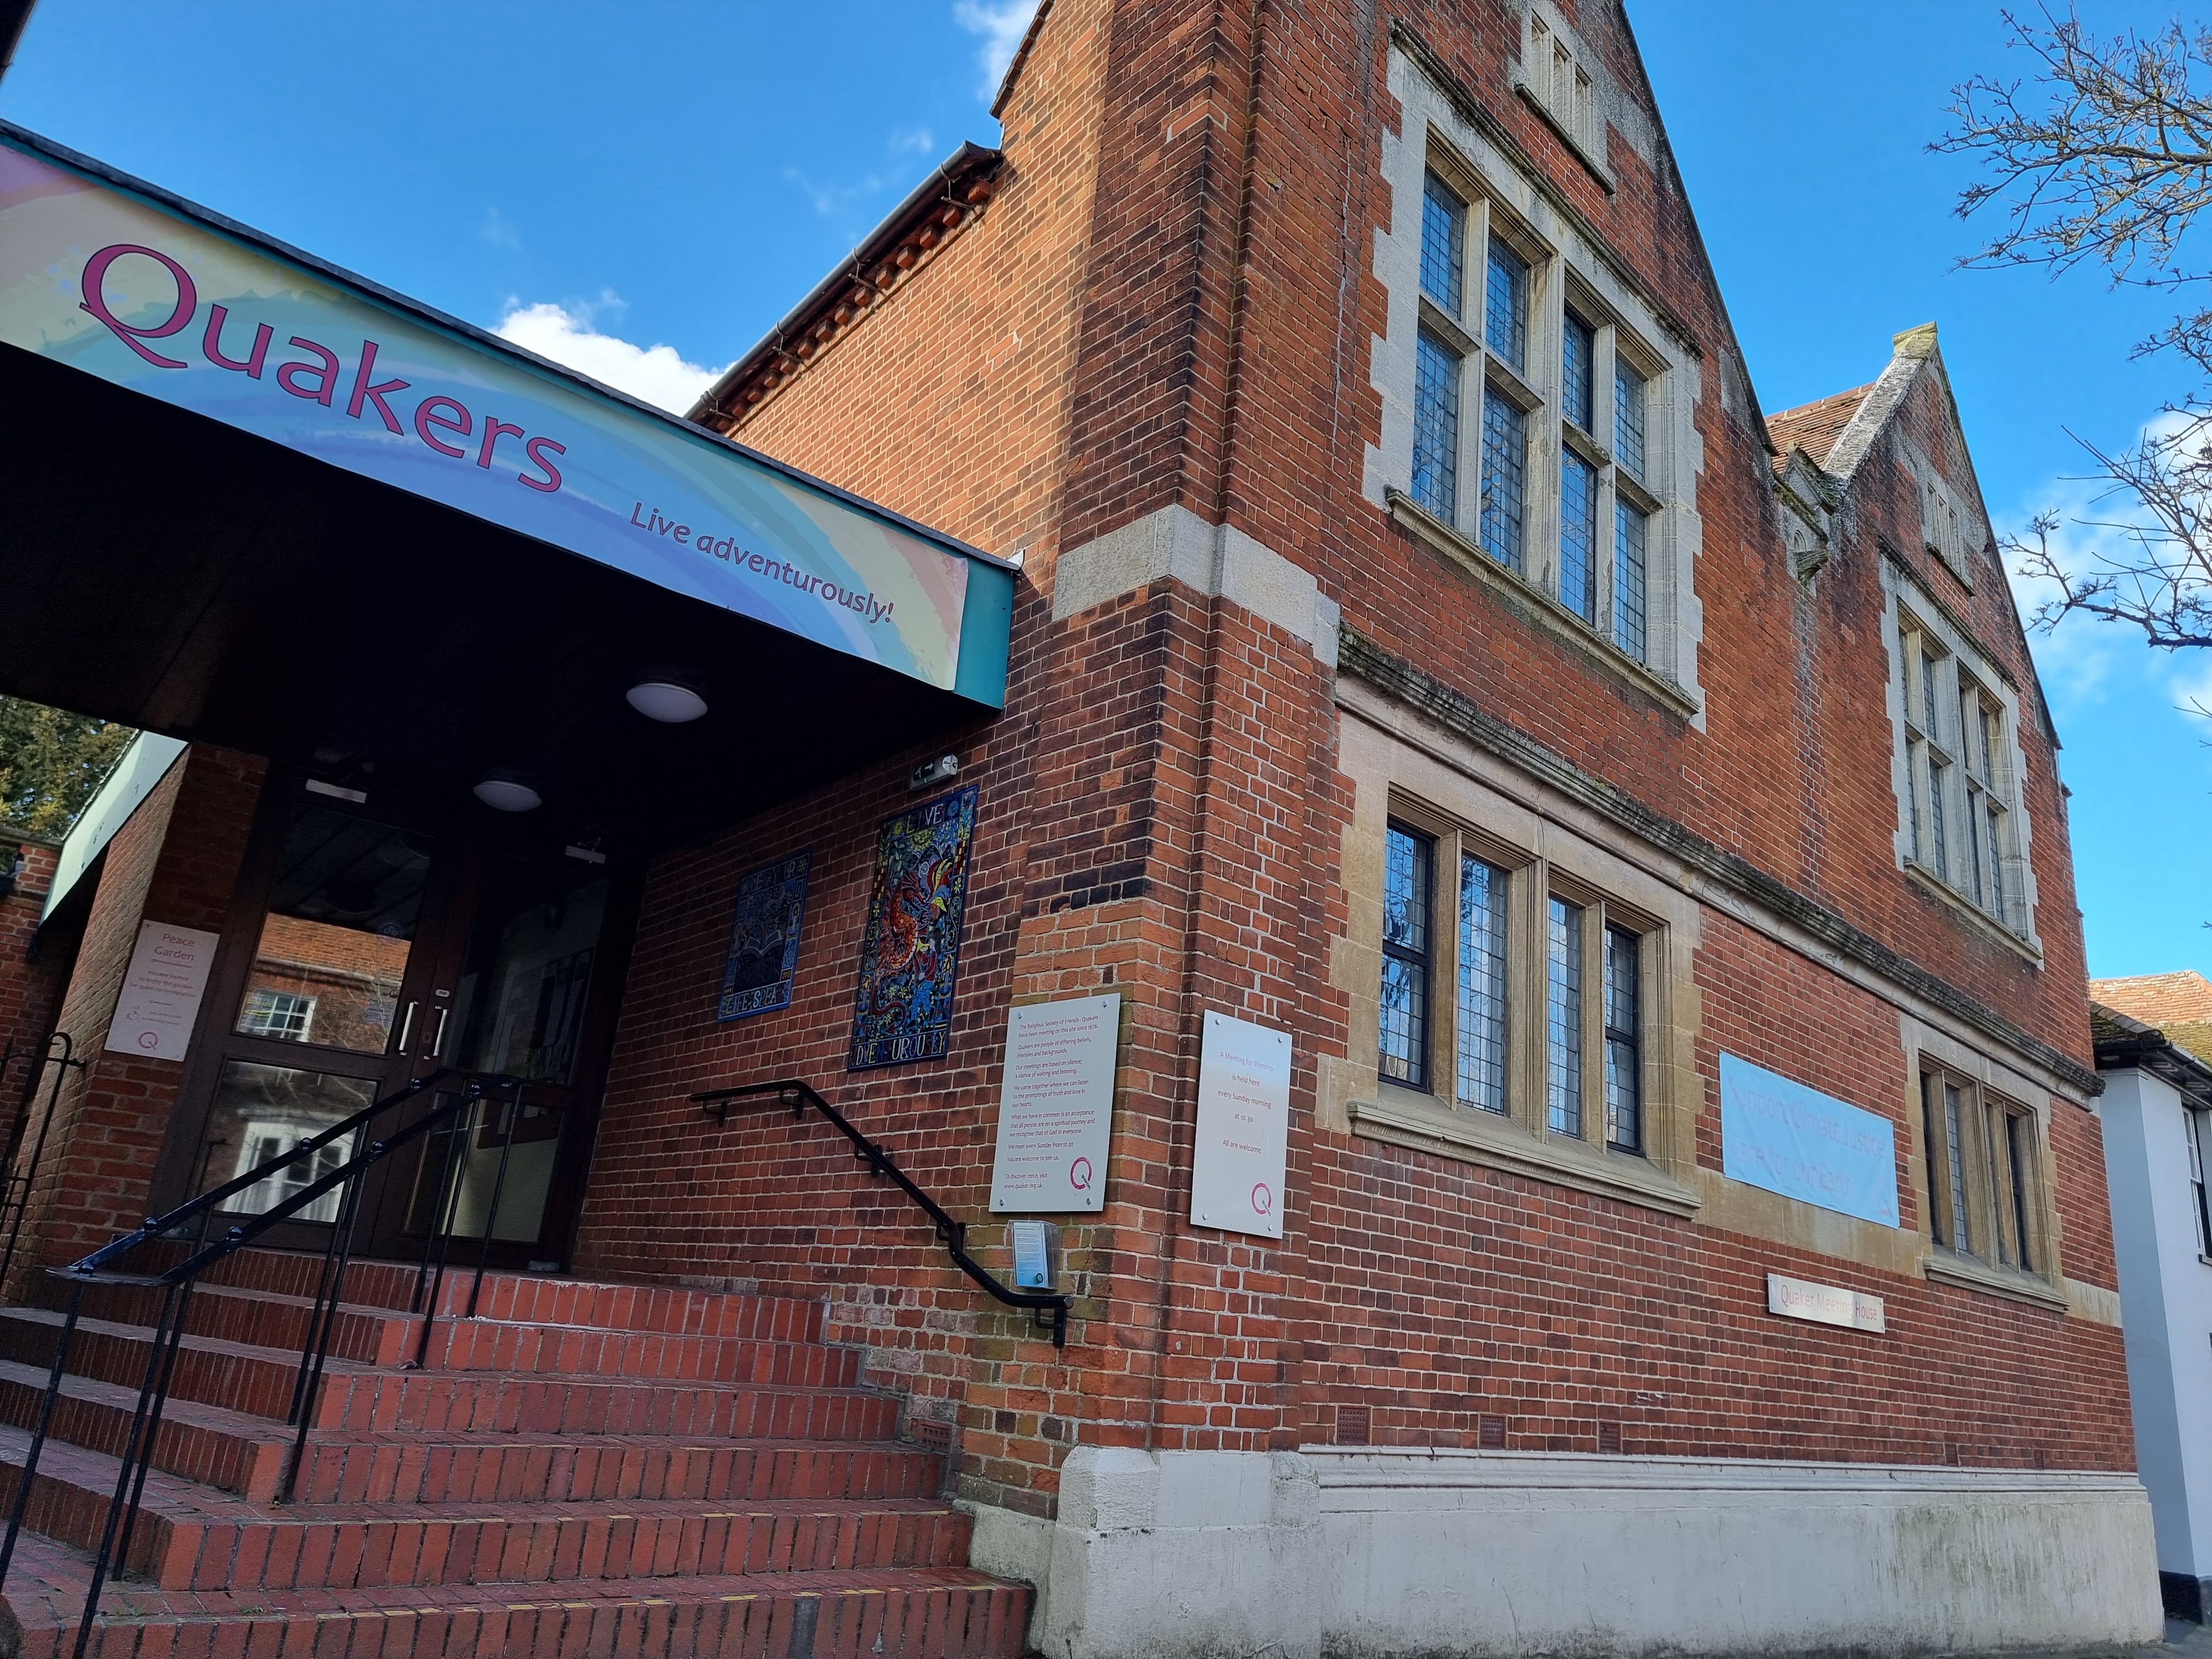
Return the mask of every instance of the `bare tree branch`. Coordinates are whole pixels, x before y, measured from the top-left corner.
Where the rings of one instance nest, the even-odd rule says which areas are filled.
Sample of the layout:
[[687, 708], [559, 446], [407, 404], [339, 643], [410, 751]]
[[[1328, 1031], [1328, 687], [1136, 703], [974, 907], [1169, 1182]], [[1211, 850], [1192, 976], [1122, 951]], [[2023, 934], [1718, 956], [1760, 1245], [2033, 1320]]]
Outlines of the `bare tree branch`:
[[2078, 560], [2058, 545], [2059, 517], [2045, 514], [2003, 546], [2018, 570], [2049, 583], [2057, 596], [2038, 606], [2031, 623], [2045, 631], [2074, 613], [2136, 628], [2159, 649], [2212, 647], [2212, 298], [2192, 292], [2212, 275], [2189, 234], [2212, 199], [2212, 29], [2174, 21], [2155, 33], [2101, 37], [2088, 32], [2070, 6], [2061, 15], [2045, 4], [2035, 13], [2003, 13], [2012, 47], [2027, 53], [2034, 70], [2026, 81], [1978, 76], [1954, 89], [1953, 127], [1932, 149], [1979, 157], [1988, 176], [1963, 190], [1956, 210], [1962, 218], [2001, 210], [2002, 224], [1962, 265], [2048, 265], [2056, 274], [2093, 262], [2115, 283], [2191, 295], [2170, 323], [2136, 347], [2137, 356], [2171, 350], [2196, 366], [2199, 386], [2166, 406], [2168, 419], [2128, 448], [2109, 453], [2077, 438], [2093, 462], [2100, 501], [2117, 503], [2112, 518], [2076, 520], [2075, 527], [2099, 532], [2099, 546]]
[[2052, 544], [2062, 520], [2048, 511], [2031, 520], [2025, 534], [2005, 538], [2002, 548], [2021, 574], [2051, 583], [2057, 592], [2033, 612], [2030, 624], [2046, 632], [2069, 614], [2079, 614], [2139, 628], [2150, 645], [2163, 649], [2212, 646], [2212, 416], [2198, 415], [2173, 431], [2151, 434], [2130, 448], [2110, 453], [2076, 437], [2095, 465], [2101, 501], [2124, 496], [2138, 509], [2130, 518], [2075, 520], [2078, 526], [2104, 532], [2107, 544], [2081, 563], [2069, 562]]

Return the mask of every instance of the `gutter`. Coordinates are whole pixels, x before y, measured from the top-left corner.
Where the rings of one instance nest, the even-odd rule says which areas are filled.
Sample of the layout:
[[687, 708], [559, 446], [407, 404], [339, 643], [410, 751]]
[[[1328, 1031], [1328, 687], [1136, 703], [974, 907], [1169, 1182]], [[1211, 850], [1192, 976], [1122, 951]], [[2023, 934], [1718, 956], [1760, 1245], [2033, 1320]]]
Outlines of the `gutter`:
[[892, 255], [929, 210], [950, 204], [966, 211], [970, 204], [961, 198], [961, 187], [980, 175], [994, 174], [1005, 158], [999, 150], [965, 141], [955, 153], [923, 179], [838, 265], [823, 278], [750, 349], [740, 356], [696, 402], [685, 418], [700, 424], [722, 410], [722, 402], [758, 371], [766, 361], [779, 355], [794, 355], [788, 349], [805, 338], [816, 320], [852, 286], [875, 289], [865, 273]]

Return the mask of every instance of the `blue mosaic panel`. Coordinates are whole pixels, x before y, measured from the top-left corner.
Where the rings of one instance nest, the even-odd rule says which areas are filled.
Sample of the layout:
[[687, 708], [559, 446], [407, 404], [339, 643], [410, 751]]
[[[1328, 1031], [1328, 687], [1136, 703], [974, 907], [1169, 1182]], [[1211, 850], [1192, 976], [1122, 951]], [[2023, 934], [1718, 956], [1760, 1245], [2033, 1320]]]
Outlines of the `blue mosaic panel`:
[[862, 951], [848, 1069], [856, 1070], [942, 1057], [947, 1051], [978, 793], [972, 785], [893, 817], [883, 824]]
[[749, 871], [739, 878], [717, 1018], [724, 1023], [791, 1006], [811, 866], [811, 849]]

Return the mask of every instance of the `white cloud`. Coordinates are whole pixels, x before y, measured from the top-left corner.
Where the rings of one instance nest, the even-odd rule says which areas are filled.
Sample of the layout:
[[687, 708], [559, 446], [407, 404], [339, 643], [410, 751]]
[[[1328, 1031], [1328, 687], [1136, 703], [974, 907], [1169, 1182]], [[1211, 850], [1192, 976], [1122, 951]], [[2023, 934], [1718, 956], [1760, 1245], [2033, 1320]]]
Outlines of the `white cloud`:
[[981, 75], [978, 94], [987, 104], [994, 99], [1036, 9], [1036, 0], [956, 0], [952, 13], [960, 27], [981, 38], [976, 58]]
[[783, 174], [787, 182], [795, 185], [808, 197], [818, 216], [833, 216], [882, 190], [884, 180], [873, 173], [854, 184], [817, 184], [797, 168], [787, 167]]
[[521, 245], [518, 229], [496, 205], [488, 206], [477, 231], [478, 238], [491, 246], [520, 251]]
[[622, 311], [624, 303], [610, 291], [597, 301], [540, 302], [526, 305], [512, 299], [495, 331], [501, 337], [661, 408], [682, 415], [724, 371], [688, 362], [674, 347], [660, 343], [645, 348], [591, 326], [599, 309]]
[[895, 129], [889, 137], [888, 147], [894, 153], [912, 152], [925, 155], [932, 154], [934, 149], [933, 134], [928, 127]]
[[[2067, 617], [2051, 631], [2033, 630], [2029, 637], [2039, 678], [2055, 705], [2080, 708], [2097, 706], [2128, 686], [2150, 686], [2180, 708], [2199, 702], [2212, 708], [2212, 662], [2206, 653], [2148, 649], [2139, 630], [2079, 614]], [[2032, 518], [2047, 512], [2058, 520], [2047, 542], [2059, 568], [2075, 574], [2097, 569], [2101, 550], [2122, 550], [2115, 546], [2126, 525], [2142, 515], [2141, 508], [2105, 481], [2093, 477], [2052, 478], [2012, 514], [1999, 514], [1997, 533], [2026, 535]], [[2025, 621], [2058, 594], [2056, 582], [2021, 570], [2015, 559], [2007, 563], [2011, 588]], [[2135, 441], [2170, 435], [2180, 428], [2181, 417], [2166, 412], [2144, 423]], [[2084, 454], [2085, 471], [2094, 463]]]

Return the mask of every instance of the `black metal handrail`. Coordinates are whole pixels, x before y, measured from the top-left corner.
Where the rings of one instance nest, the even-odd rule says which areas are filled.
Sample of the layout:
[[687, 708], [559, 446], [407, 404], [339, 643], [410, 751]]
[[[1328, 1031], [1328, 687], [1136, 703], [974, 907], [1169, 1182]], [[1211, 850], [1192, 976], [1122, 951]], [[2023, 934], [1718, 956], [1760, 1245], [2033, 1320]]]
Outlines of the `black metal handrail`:
[[[410, 1309], [423, 1318], [414, 1365], [427, 1355], [449, 1238], [461, 1183], [453, 1178], [455, 1144], [478, 1127], [474, 1115], [465, 1127], [453, 1121], [495, 1096], [510, 1116], [490, 1206], [486, 1213], [467, 1316], [475, 1313], [521, 1107], [523, 1085], [516, 1078], [471, 1076], [417, 1119], [350, 1153], [340, 1164], [210, 1242], [207, 1230], [227, 1200], [289, 1169], [312, 1163], [318, 1151], [368, 1127], [375, 1119], [456, 1078], [448, 1068], [426, 1075], [224, 1183], [176, 1206], [68, 1266], [47, 1270], [72, 1285], [40, 1407], [21, 1470], [0, 1556], [0, 1585], [3, 1587], [24, 1521], [88, 1289], [102, 1285], [160, 1288], [163, 1295], [134, 1413], [119, 1458], [118, 1479], [96, 1551], [75, 1647], [76, 1659], [84, 1659], [106, 1579], [126, 1559], [185, 1327], [192, 1292], [207, 1270], [335, 1191], [342, 1194], [323, 1255], [286, 1421], [295, 1431], [277, 1502], [292, 1501], [338, 1315], [368, 1170], [443, 1124], [452, 1124], [435, 1204], [440, 1214], [427, 1239]], [[159, 1272], [135, 1273], [116, 1270], [115, 1264], [147, 1243], [183, 1237], [192, 1245], [184, 1257]]]
[[[26, 1073], [16, 1111], [9, 1128], [6, 1151], [0, 1154], [0, 1169], [5, 1169], [4, 1187], [0, 1187], [0, 1216], [5, 1216], [5, 1244], [0, 1247], [0, 1291], [6, 1286], [64, 1080], [71, 1069], [82, 1069], [88, 1063], [75, 1056], [73, 1036], [65, 1030], [57, 1030], [19, 1051], [32, 1062]], [[52, 1079], [28, 1158], [18, 1161], [41, 1080], [48, 1066], [52, 1067]], [[0, 1055], [0, 1078], [19, 1053], [12, 1041], [4, 1055]]]
[[1050, 1332], [1054, 1348], [1064, 1348], [1073, 1298], [1066, 1293], [1022, 1291], [1010, 1288], [970, 1256], [965, 1248], [967, 1224], [954, 1218], [897, 1166], [889, 1152], [864, 1135], [805, 1081], [788, 1079], [692, 1093], [688, 1098], [700, 1105], [703, 1114], [726, 1123], [731, 1102], [770, 1097], [792, 1106], [794, 1117], [801, 1116], [809, 1104], [817, 1109], [854, 1146], [855, 1158], [868, 1164], [871, 1176], [888, 1176], [930, 1218], [955, 1264], [981, 1289], [1004, 1305], [1030, 1311], [1036, 1325]]

